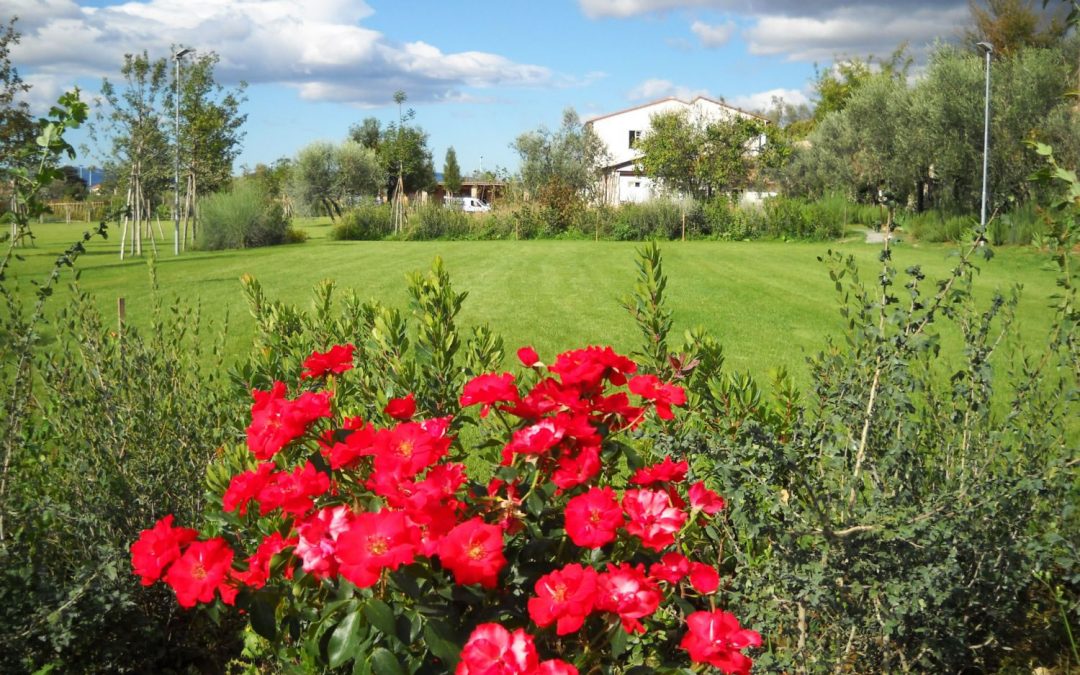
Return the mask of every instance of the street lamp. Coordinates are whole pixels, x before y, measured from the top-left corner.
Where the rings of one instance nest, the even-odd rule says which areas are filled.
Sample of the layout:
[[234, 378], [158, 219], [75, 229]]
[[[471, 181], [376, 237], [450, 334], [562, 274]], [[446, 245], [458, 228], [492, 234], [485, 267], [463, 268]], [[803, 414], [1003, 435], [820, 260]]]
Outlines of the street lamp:
[[180, 237], [179, 184], [180, 162], [180, 129], [179, 106], [180, 72], [180, 60], [185, 56], [195, 52], [193, 48], [185, 48], [173, 53], [172, 57], [175, 63], [174, 98], [175, 120], [175, 131], [176, 141], [175, 145], [174, 180], [174, 255], [179, 255], [180, 249]]
[[990, 64], [993, 47], [989, 42], [979, 42], [976, 46], [985, 52], [985, 94], [984, 117], [984, 143], [981, 206], [980, 229], [980, 236], [985, 236], [987, 201], [987, 187], [988, 165], [990, 112]]

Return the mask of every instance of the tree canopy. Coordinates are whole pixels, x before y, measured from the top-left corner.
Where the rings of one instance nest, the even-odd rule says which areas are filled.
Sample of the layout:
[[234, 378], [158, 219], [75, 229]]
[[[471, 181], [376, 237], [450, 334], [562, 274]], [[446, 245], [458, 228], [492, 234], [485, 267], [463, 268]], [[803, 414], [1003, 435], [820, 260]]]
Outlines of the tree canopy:
[[559, 185], [570, 191], [589, 197], [598, 185], [599, 171], [608, 161], [607, 151], [603, 142], [589, 126], [583, 125], [576, 111], [572, 107], [563, 111], [562, 123], [559, 129], [552, 131], [544, 127], [519, 135], [512, 145], [521, 158], [521, 175], [526, 188], [537, 194], [546, 186]]
[[16, 149], [23, 147], [34, 138], [36, 132], [27, 102], [21, 98], [30, 90], [30, 86], [23, 81], [10, 59], [10, 48], [19, 42], [20, 34], [15, 28], [16, 18], [12, 17], [5, 26], [0, 26], [0, 166], [6, 165], [16, 154]]
[[462, 182], [461, 170], [456, 157], [456, 152], [452, 146], [447, 149], [445, 157], [443, 171], [443, 183], [448, 193], [452, 194], [457, 193], [461, 186]]

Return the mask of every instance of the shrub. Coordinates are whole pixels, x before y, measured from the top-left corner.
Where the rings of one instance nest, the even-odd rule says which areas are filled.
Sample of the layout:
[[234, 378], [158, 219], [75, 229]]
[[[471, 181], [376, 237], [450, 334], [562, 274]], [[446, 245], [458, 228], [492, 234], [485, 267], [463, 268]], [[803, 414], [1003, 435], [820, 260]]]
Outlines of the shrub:
[[468, 239], [471, 233], [472, 219], [477, 216], [481, 217], [485, 214], [474, 214], [466, 213], [460, 209], [452, 208], [437, 204], [424, 204], [410, 213], [407, 227], [404, 233], [404, 238], [412, 240], [455, 239]]
[[725, 240], [741, 240], [754, 238], [758, 233], [753, 230], [753, 219], [747, 209], [758, 210], [754, 207], [740, 207], [724, 195], [713, 199], [706, 203], [702, 207], [706, 230], [714, 237]]
[[969, 216], [954, 215], [946, 212], [936, 210], [932, 210], [904, 217], [899, 223], [918, 240], [933, 243], [962, 241], [965, 232], [969, 231], [977, 223]]
[[344, 214], [334, 226], [330, 234], [331, 239], [338, 240], [381, 240], [391, 235], [394, 230], [391, 204], [365, 204], [351, 209]]
[[283, 243], [288, 244], [297, 244], [306, 242], [308, 240], [309, 236], [306, 231], [294, 228], [291, 225], [287, 227]]
[[204, 250], [218, 250], [236, 248], [248, 248], [280, 244], [285, 241], [288, 222], [280, 202], [269, 198], [264, 188], [257, 180], [242, 180], [234, 183], [230, 190], [211, 195], [200, 200], [199, 207], [200, 219], [197, 246]]

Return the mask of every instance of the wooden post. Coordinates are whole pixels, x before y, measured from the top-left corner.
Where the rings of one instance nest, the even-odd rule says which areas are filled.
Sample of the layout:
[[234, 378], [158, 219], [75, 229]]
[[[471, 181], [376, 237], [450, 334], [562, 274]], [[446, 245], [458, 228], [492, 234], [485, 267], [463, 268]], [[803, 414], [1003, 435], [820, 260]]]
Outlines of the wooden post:
[[681, 216], [681, 240], [684, 241], [686, 240], [686, 217], [685, 210], [683, 210]]

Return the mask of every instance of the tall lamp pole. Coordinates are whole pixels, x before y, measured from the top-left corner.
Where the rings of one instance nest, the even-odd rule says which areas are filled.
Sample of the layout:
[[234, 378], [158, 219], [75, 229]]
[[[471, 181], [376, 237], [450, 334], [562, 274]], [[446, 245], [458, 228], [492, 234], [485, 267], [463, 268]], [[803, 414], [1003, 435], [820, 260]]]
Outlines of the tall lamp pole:
[[990, 75], [991, 55], [994, 47], [988, 42], [980, 42], [976, 45], [985, 52], [985, 93], [984, 116], [984, 143], [982, 175], [981, 212], [980, 223], [980, 236], [985, 236], [987, 201], [987, 188], [990, 116]]
[[173, 59], [175, 63], [174, 96], [175, 124], [175, 137], [176, 135], [174, 170], [174, 255], [180, 255], [180, 224], [179, 185], [180, 163], [180, 121], [179, 112], [180, 62], [183, 57], [194, 52], [193, 48], [185, 48], [173, 53]]

